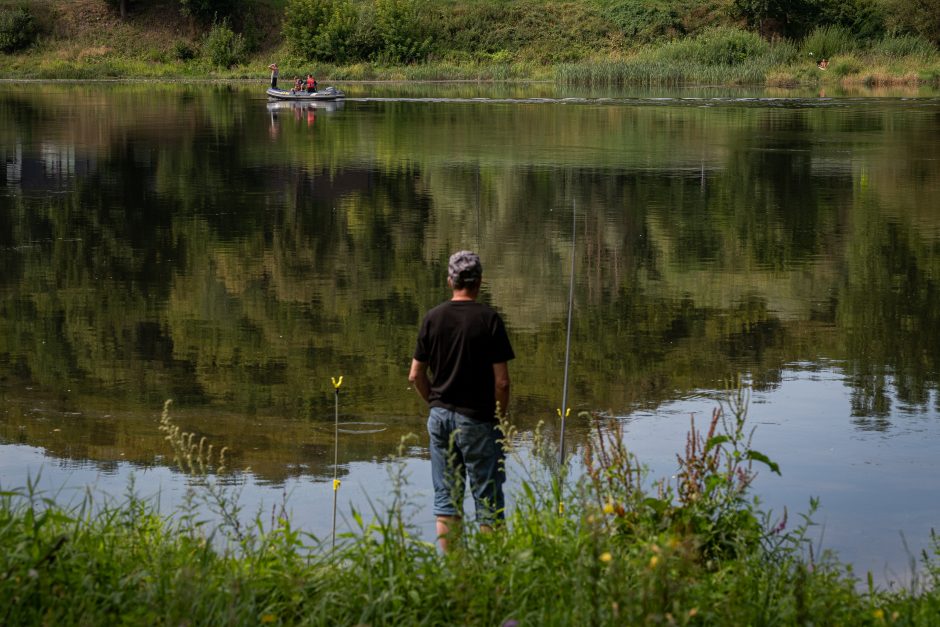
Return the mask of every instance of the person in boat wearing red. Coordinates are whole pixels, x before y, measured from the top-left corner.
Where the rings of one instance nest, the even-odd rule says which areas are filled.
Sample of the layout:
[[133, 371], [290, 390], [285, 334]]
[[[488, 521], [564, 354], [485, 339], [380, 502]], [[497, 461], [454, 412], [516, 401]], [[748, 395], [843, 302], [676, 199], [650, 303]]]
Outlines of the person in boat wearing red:
[[488, 531], [503, 518], [505, 472], [503, 451], [497, 413], [505, 414], [509, 402], [510, 386], [508, 363], [514, 355], [503, 321], [495, 310], [477, 301], [482, 280], [482, 268], [478, 254], [468, 251], [458, 251], [449, 258], [448, 283], [452, 290], [452, 298], [430, 310], [422, 321], [408, 378], [419, 394], [430, 405], [428, 425], [437, 537], [442, 551], [446, 552], [459, 532], [464, 489], [467, 475], [475, 504], [476, 517], [482, 531]]
[[316, 92], [317, 88], [317, 83], [316, 79], [311, 75], [313, 74], [308, 74], [306, 80], [306, 89], [308, 93], [312, 93]]

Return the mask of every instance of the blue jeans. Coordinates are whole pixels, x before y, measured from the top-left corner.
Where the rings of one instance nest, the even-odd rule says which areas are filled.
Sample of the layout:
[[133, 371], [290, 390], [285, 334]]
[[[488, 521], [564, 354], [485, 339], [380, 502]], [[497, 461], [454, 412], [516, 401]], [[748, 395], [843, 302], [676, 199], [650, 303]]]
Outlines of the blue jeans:
[[468, 475], [475, 504], [476, 518], [479, 523], [490, 525], [503, 517], [504, 504], [503, 485], [505, 481], [504, 454], [500, 440], [502, 436], [495, 423], [477, 421], [444, 408], [431, 407], [428, 425], [434, 494], [434, 515], [439, 516], [461, 516], [465, 481]]

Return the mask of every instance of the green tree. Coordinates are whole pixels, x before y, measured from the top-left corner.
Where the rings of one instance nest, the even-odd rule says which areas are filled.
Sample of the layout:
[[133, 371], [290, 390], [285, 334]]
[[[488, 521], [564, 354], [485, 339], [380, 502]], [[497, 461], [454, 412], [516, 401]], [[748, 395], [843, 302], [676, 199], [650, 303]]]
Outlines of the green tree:
[[7, 53], [12, 53], [27, 47], [33, 43], [36, 35], [36, 30], [32, 15], [27, 8], [15, 8], [13, 9], [0, 9], [0, 51]]
[[240, 62], [244, 55], [246, 50], [244, 39], [241, 34], [235, 33], [229, 25], [227, 18], [214, 23], [205, 40], [205, 51], [214, 66], [228, 68]]
[[847, 29], [857, 36], [866, 39], [873, 39], [881, 37], [885, 32], [885, 12], [882, 5], [873, 0], [843, 0], [839, 2], [823, 3], [819, 4], [817, 18], [817, 25], [832, 25], [841, 26]]
[[762, 36], [783, 35], [790, 37], [798, 37], [805, 33], [814, 22], [814, 18], [818, 11], [817, 0], [734, 0], [732, 12], [737, 16], [745, 19], [749, 27], [756, 29]]
[[887, 16], [886, 20], [889, 27], [896, 31], [918, 34], [940, 46], [940, 0], [886, 0]]

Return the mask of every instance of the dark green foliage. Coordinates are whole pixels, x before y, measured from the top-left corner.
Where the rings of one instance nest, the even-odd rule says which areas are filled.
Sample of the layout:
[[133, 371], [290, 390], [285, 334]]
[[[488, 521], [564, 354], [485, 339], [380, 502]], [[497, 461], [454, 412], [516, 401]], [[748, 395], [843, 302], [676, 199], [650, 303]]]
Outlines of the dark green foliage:
[[429, 25], [426, 20], [427, 10], [422, 0], [374, 0], [375, 32], [380, 46], [371, 55], [378, 60], [389, 63], [410, 63], [425, 58], [431, 49], [432, 41]]
[[0, 8], [0, 52], [11, 53], [24, 49], [33, 43], [37, 34], [37, 30], [31, 12], [26, 8]]
[[209, 59], [212, 64], [217, 67], [228, 68], [238, 63], [243, 59], [245, 52], [245, 45], [243, 37], [230, 28], [227, 18], [221, 21], [215, 22], [206, 37], [203, 47], [203, 52]]
[[378, 0], [355, 7], [350, 0], [290, 0], [285, 12], [283, 33], [290, 50], [300, 58], [343, 62], [369, 59], [385, 63], [410, 63], [425, 58], [431, 50], [432, 40], [426, 6], [419, 0]]
[[249, 2], [234, 0], [179, 0], [182, 13], [187, 16], [192, 17], [198, 20], [208, 21], [231, 16], [236, 10], [241, 8]]
[[305, 59], [316, 59], [328, 61], [352, 61], [357, 55], [358, 49], [356, 33], [359, 19], [355, 8], [349, 0], [289, 0], [285, 12], [283, 33], [290, 50], [296, 55]]
[[886, 20], [890, 28], [899, 33], [917, 34], [932, 42], [936, 45], [940, 45], [940, 3], [936, 0], [886, 0], [887, 15]]
[[873, 0], [841, 0], [837, 2], [819, 2], [815, 24], [821, 26], [830, 25], [844, 27], [857, 38], [869, 40], [881, 37], [885, 32], [885, 15], [882, 5]]
[[733, 14], [745, 20], [749, 28], [754, 29], [763, 36], [781, 35], [789, 37], [800, 37], [810, 28], [814, 25], [818, 13], [817, 4], [818, 0], [734, 0], [733, 7]]
[[682, 22], [683, 4], [666, 0], [613, 0], [605, 4], [604, 15], [614, 23], [629, 41], [647, 42], [662, 38], [684, 34], [685, 28]]

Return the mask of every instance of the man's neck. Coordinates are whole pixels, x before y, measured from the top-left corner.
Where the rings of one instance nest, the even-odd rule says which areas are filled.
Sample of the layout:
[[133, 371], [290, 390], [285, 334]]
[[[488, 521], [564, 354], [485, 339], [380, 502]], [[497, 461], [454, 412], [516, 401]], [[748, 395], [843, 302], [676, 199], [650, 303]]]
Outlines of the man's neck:
[[475, 301], [479, 293], [479, 289], [453, 289], [451, 301]]

